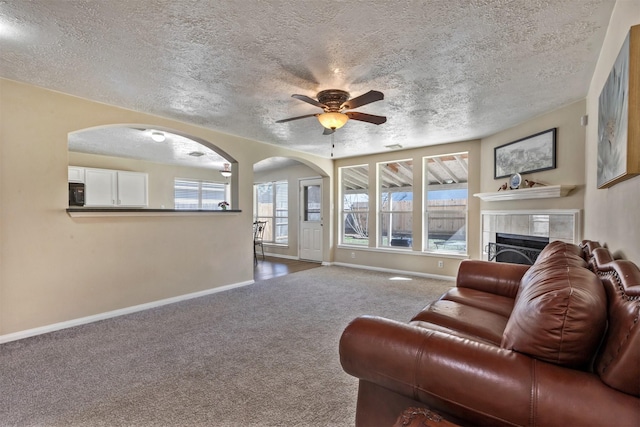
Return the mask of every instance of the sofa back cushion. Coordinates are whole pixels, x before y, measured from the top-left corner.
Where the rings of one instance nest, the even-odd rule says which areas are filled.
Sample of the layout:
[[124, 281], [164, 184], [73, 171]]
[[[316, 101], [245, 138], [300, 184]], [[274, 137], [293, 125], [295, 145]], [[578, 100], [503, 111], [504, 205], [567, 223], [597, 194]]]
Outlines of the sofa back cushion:
[[536, 264], [544, 262], [548, 263], [554, 261], [564, 264], [571, 263], [569, 264], [580, 266], [586, 266], [586, 262], [584, 259], [584, 255], [583, 251], [579, 246], [572, 244], [559, 241], [553, 241], [546, 246], [541, 252], [536, 260]]
[[571, 248], [555, 245], [551, 249], [554, 253], [538, 260], [524, 275], [515, 301], [514, 308], [508, 321], [502, 339], [502, 347], [527, 354], [538, 359], [564, 366], [583, 369], [588, 366], [593, 357], [605, 331], [607, 318], [607, 300], [601, 281], [595, 274], [586, 268], [586, 262]]

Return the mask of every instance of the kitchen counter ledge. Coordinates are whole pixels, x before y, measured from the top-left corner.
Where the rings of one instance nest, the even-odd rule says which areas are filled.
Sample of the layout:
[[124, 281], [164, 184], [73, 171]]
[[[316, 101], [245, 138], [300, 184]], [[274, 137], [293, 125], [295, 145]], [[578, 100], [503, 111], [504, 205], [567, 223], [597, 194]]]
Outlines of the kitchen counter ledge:
[[140, 208], [70, 208], [66, 209], [67, 214], [72, 217], [110, 217], [135, 216], [139, 217], [164, 216], [201, 216], [214, 215], [237, 214], [243, 212], [240, 210], [186, 210], [164, 209]]

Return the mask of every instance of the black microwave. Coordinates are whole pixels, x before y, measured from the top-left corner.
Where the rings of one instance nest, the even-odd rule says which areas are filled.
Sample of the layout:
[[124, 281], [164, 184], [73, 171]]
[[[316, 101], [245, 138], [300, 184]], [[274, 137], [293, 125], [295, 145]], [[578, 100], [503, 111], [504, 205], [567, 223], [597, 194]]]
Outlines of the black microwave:
[[85, 202], [85, 185], [82, 183], [69, 183], [69, 206], [84, 206]]

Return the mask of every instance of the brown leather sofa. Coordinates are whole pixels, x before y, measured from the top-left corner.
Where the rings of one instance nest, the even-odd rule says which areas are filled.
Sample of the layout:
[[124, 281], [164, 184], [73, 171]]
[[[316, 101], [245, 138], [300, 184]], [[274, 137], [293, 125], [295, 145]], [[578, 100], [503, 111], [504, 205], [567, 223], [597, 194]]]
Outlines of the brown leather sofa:
[[406, 408], [426, 408], [457, 424], [496, 426], [640, 426], [640, 269], [630, 261], [614, 260], [609, 251], [595, 242], [585, 241], [579, 246], [554, 241], [544, 249], [533, 266], [468, 260], [461, 262], [455, 287], [427, 306], [407, 323], [371, 316], [359, 317], [348, 325], [340, 339], [340, 358], [344, 370], [359, 379], [356, 426], [392, 426]]

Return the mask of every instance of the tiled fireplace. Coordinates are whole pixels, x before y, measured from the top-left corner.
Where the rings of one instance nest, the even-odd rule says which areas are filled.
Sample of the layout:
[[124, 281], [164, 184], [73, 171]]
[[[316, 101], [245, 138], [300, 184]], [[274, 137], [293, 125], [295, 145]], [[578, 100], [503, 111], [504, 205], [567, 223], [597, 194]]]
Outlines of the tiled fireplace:
[[[550, 242], [556, 240], [578, 244], [581, 240], [581, 210], [544, 210], [528, 211], [512, 210], [510, 211], [482, 211], [482, 256], [484, 260], [496, 261], [496, 244], [500, 246], [498, 235], [516, 235], [520, 240], [538, 242], [546, 239]], [[529, 258], [535, 259], [534, 255], [528, 254]]]

